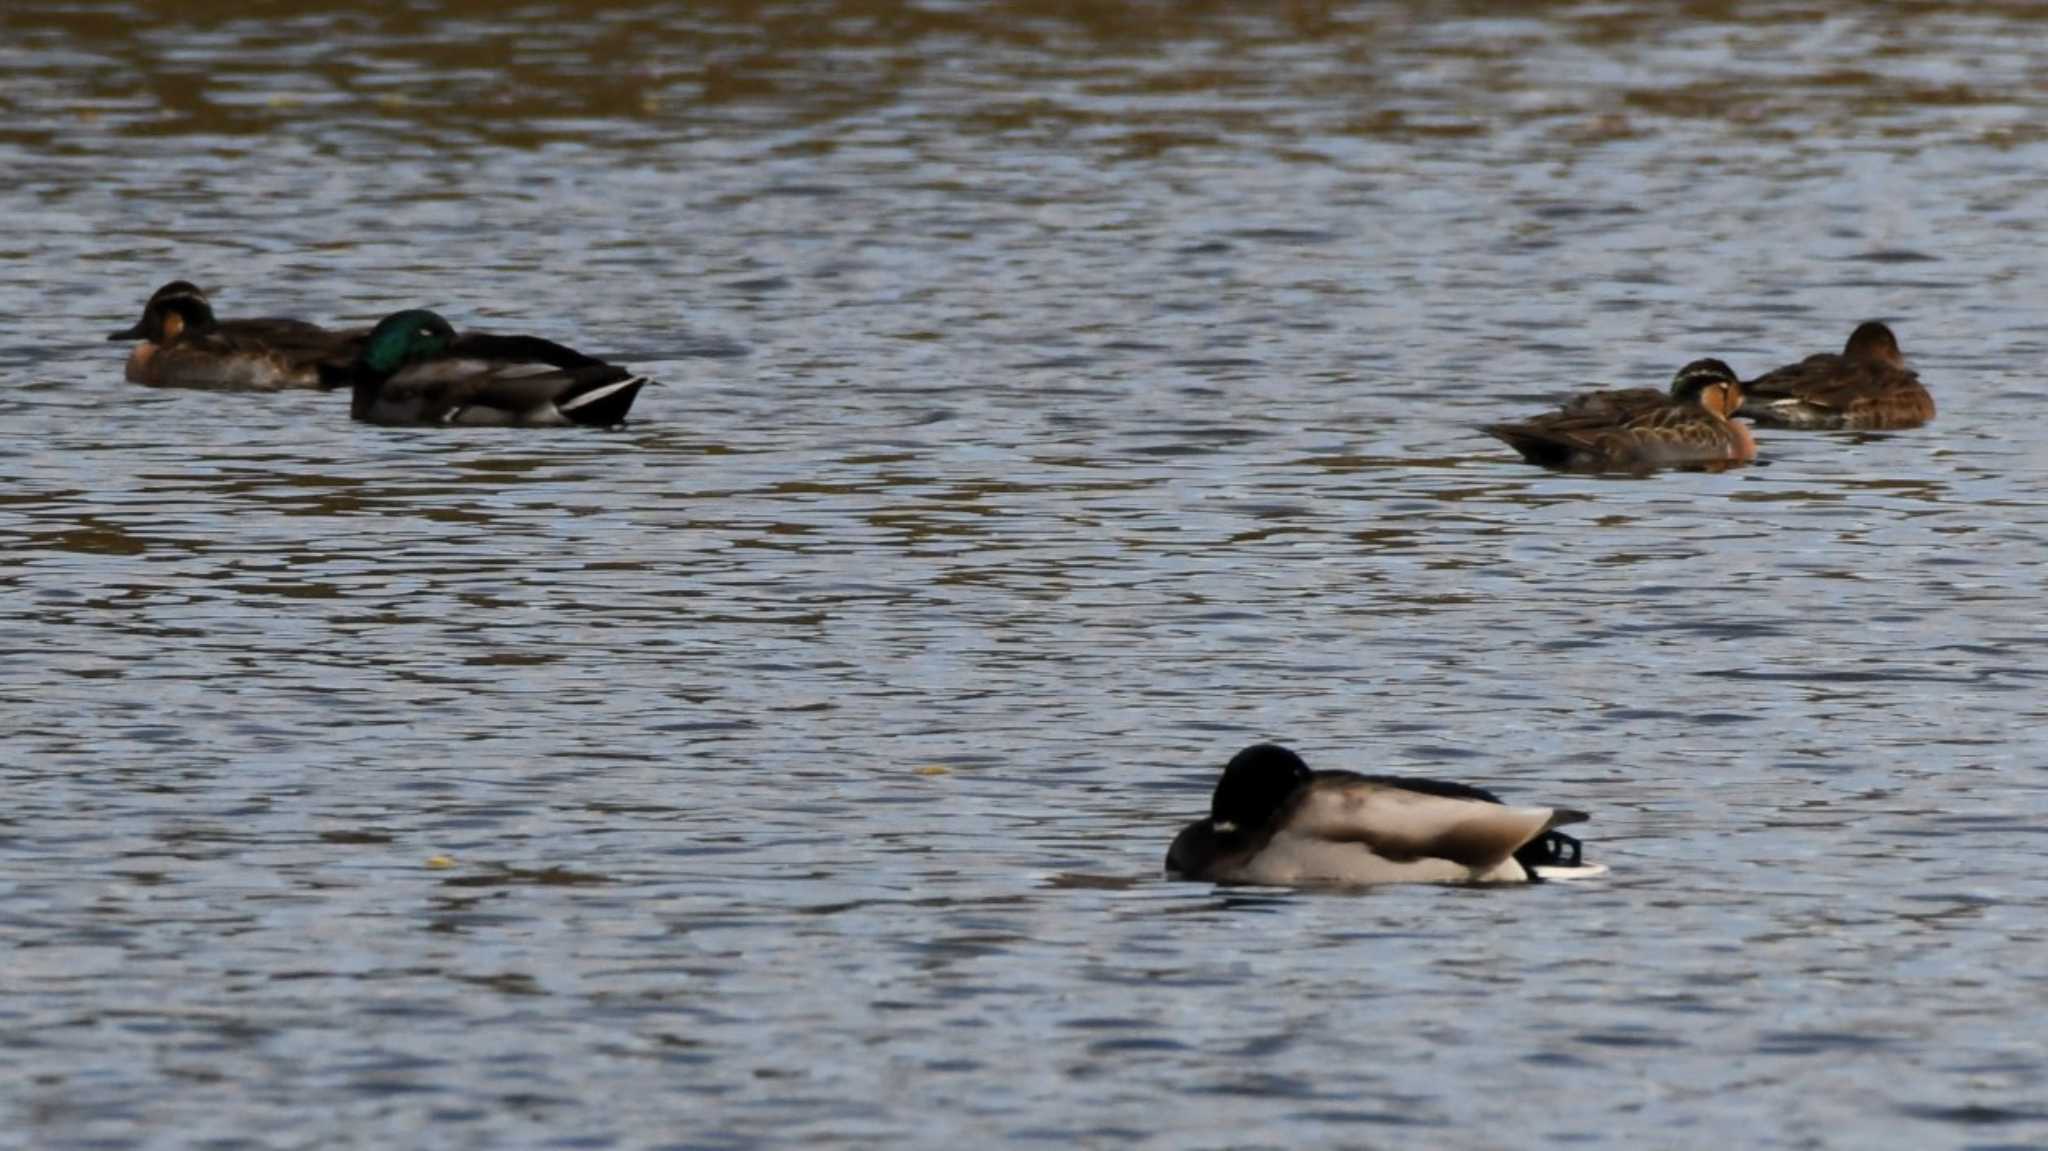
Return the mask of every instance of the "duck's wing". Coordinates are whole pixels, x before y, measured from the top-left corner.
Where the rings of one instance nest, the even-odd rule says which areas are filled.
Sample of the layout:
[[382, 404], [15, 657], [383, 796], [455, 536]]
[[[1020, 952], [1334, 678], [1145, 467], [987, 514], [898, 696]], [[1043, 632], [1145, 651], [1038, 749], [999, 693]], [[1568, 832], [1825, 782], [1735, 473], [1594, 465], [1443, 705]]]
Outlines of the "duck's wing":
[[1530, 420], [1481, 425], [1480, 430], [1508, 445], [1530, 463], [1553, 468], [1571, 467], [1590, 451], [1597, 435], [1590, 429], [1584, 431], [1562, 425], [1552, 417], [1538, 417]]
[[1468, 784], [1418, 777], [1366, 774], [1343, 771], [1327, 771], [1319, 773], [1340, 780], [1352, 780], [1379, 786], [1394, 787], [1447, 798], [1470, 800], [1493, 804], [1504, 802], [1493, 791]]
[[1776, 370], [1746, 385], [1741, 411], [1761, 423], [1820, 428], [1845, 427], [1882, 428], [1911, 426], [1934, 418], [1934, 402], [1914, 371], [1893, 364], [1818, 354], [1801, 363]]
[[[1530, 840], [1514, 851], [1513, 856], [1534, 877], [1573, 877], [1605, 873], [1604, 865], [1583, 865], [1583, 844], [1576, 838], [1554, 829]], [[1359, 778], [1378, 783], [1448, 798], [1473, 800], [1500, 805], [1503, 801], [1492, 791], [1467, 784], [1423, 778], [1366, 775]], [[1582, 813], [1567, 813], [1580, 815], [1580, 819], [1564, 819], [1561, 823], [1579, 822], [1586, 818]]]
[[264, 391], [325, 384], [327, 371], [343, 373], [358, 352], [364, 333], [332, 331], [304, 321], [278, 319], [230, 321], [182, 332], [155, 350], [152, 382], [161, 386]]
[[539, 337], [520, 335], [501, 335], [484, 332], [466, 332], [452, 343], [445, 354], [451, 358], [480, 361], [505, 365], [544, 365], [561, 369], [577, 369], [606, 363], [600, 359], [586, 355], [566, 346]]
[[1628, 388], [1587, 392], [1571, 397], [1561, 407], [1560, 414], [1571, 417], [1615, 423], [1623, 423], [1644, 411], [1668, 404], [1670, 398], [1667, 392], [1653, 388]]
[[1549, 467], [1568, 467], [1625, 463], [1627, 446], [1619, 436], [1631, 420], [1671, 405], [1668, 396], [1652, 389], [1627, 389], [1608, 392], [1587, 393], [1573, 398], [1561, 409], [1523, 420], [1484, 425], [1479, 429], [1509, 445], [1530, 462]]
[[1828, 389], [1863, 365], [1836, 354], [1823, 353], [1812, 355], [1797, 363], [1784, 366], [1763, 374], [1743, 385], [1746, 406], [1752, 397], [1760, 405], [1782, 398], [1805, 398], [1816, 392]]
[[334, 334], [333, 330], [313, 322], [289, 317], [258, 317], [223, 321], [215, 325], [221, 328], [252, 331], [269, 331], [279, 333], [297, 333], [314, 338]]
[[640, 389], [651, 381], [615, 365], [596, 365], [590, 368], [529, 375], [502, 375], [485, 382], [475, 382], [457, 392], [463, 410], [449, 416], [450, 422], [485, 423], [571, 423], [609, 427], [623, 422]]
[[536, 337], [474, 335], [461, 336], [440, 356], [408, 365], [382, 384], [382, 401], [396, 410], [414, 410], [437, 422], [487, 424], [552, 424], [579, 423], [606, 426], [622, 422], [640, 388], [650, 381], [628, 370]]
[[1518, 807], [1501, 804], [1482, 790], [1437, 782], [1326, 772], [1316, 774], [1289, 814], [1285, 828], [1289, 834], [1335, 843], [1355, 843], [1390, 861], [1441, 859], [1483, 873], [1509, 860], [1523, 847], [1559, 826], [1587, 820], [1587, 813], [1561, 808]]
[[546, 413], [557, 413], [562, 421], [606, 427], [623, 422], [640, 389], [652, 381], [626, 368], [538, 337], [469, 333], [458, 339], [450, 348], [451, 356], [480, 360], [490, 365], [487, 382], [474, 382], [463, 389], [462, 401], [469, 406], [508, 412], [524, 412], [536, 422], [554, 422]]
[[287, 318], [260, 318], [220, 322], [195, 335], [230, 351], [241, 352], [279, 351], [337, 356], [350, 356], [367, 332], [361, 329], [338, 331], [305, 321]]
[[1913, 371], [1885, 364], [1845, 362], [1841, 370], [1835, 374], [1801, 382], [1793, 395], [1802, 402], [1816, 407], [1845, 412], [1858, 405], [1894, 395], [1925, 392]]
[[187, 331], [168, 343], [168, 349], [191, 356], [195, 363], [240, 364], [252, 369], [304, 378], [303, 383], [325, 382], [331, 370], [338, 381], [345, 382], [346, 367], [355, 357], [367, 333], [363, 329], [331, 330], [305, 321], [277, 318], [224, 321], [201, 330]]
[[1698, 406], [1667, 401], [1657, 408], [1642, 411], [1628, 421], [1619, 432], [1631, 444], [1633, 458], [1674, 463], [1689, 460], [1728, 459], [1738, 436], [1728, 421]]
[[1630, 388], [1586, 392], [1570, 397], [1556, 410], [1525, 419], [1483, 426], [1482, 430], [1496, 435], [1495, 429], [1512, 429], [1553, 441], [1589, 445], [1602, 435], [1623, 427], [1639, 417], [1673, 406], [1668, 393], [1652, 388]]

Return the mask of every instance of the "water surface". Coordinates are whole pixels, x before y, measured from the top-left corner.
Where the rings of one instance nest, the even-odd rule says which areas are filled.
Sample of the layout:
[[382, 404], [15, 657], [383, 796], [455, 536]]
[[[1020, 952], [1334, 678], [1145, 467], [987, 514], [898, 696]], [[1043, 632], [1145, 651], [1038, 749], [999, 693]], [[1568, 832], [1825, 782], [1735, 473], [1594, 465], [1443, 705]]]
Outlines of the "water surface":
[[[1771, 1147], [2048, 1145], [2042, 505], [2048, 126], [2038, 10], [2008, 4], [1384, 5], [757, 4], [266, 9], [197, 0], [168, 9], [27, 2], [0, 13], [0, 312], [0, 759], [12, 803], [0, 822], [0, 1144], [28, 1147]], [[381, 429], [350, 424], [338, 395], [226, 396], [133, 388], [104, 332], [132, 323], [150, 289], [180, 276], [208, 286], [220, 311], [361, 322], [409, 305], [626, 359], [662, 380], [617, 434]], [[1164, 848], [1240, 745], [1287, 739], [1318, 765], [1445, 775], [1595, 812], [1587, 837], [1611, 879], [1510, 891], [1232, 892], [1159, 879]], [[1685, 360], [1717, 354], [1748, 375], [1838, 343], [1869, 317], [1890, 319], [1942, 408], [1930, 429], [1882, 437], [1762, 433], [1758, 467], [1636, 480], [1546, 475], [1472, 430], [1590, 384], [1660, 384]]]

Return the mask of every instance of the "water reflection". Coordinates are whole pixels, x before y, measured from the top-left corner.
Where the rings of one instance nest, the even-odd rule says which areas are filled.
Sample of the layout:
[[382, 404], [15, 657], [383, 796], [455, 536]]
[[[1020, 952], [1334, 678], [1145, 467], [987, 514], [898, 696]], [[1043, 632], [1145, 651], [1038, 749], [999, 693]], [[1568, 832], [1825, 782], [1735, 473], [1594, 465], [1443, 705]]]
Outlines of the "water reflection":
[[[17, 3], [0, 12], [0, 207], [6, 211], [0, 472], [0, 761], [16, 802], [0, 830], [16, 1074], [6, 1094], [39, 1147], [245, 1142], [255, 1130], [439, 1132], [461, 1143], [703, 1146], [1336, 1142], [1481, 1130], [1628, 1148], [1702, 1131], [1718, 1143], [2048, 1140], [2030, 912], [2041, 904], [2040, 674], [2037, 392], [2041, 108], [2035, 11], [2003, 4], [1768, 6], [727, 3], [258, 11], [198, 0], [176, 9]], [[127, 386], [103, 333], [176, 275], [216, 288], [222, 311], [362, 322], [408, 304], [591, 348], [662, 378], [615, 436], [399, 431], [353, 426], [334, 396], [161, 394]], [[1611, 881], [1522, 891], [1225, 892], [1157, 880], [1169, 834], [1203, 804], [1225, 751], [1282, 738], [1333, 764], [1448, 775], [1587, 808]], [[1891, 320], [1943, 407], [1931, 429], [1890, 436], [1759, 434], [1762, 465], [1720, 475], [1557, 477], [1516, 463], [1473, 427], [1592, 385], [1653, 384], [1703, 354], [1753, 375], [1873, 316]]]

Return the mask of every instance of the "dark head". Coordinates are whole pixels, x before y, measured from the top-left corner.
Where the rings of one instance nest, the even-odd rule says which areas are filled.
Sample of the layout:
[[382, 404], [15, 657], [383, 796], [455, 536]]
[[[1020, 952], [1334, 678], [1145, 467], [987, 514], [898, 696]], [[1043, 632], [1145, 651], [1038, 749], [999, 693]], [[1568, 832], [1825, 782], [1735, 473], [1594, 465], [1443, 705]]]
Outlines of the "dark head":
[[1165, 862], [1170, 875], [1199, 880], [1215, 879], [1219, 861], [1261, 848], [1296, 793], [1311, 780], [1311, 772], [1298, 755], [1277, 744], [1258, 744], [1239, 752], [1226, 766], [1212, 796], [1211, 817], [1188, 824], [1174, 839]]
[[456, 334], [451, 325], [436, 313], [422, 309], [400, 311], [385, 318], [374, 327], [362, 346], [358, 362], [372, 377], [388, 377], [408, 364], [440, 354], [454, 342]]
[[1702, 359], [1687, 364], [1675, 374], [1669, 392], [1676, 402], [1695, 404], [1726, 417], [1734, 414], [1742, 402], [1742, 386], [1737, 376], [1726, 363], [1717, 359]]
[[1312, 778], [1309, 767], [1295, 752], [1276, 744], [1257, 744], [1240, 752], [1227, 764], [1212, 796], [1211, 821], [1218, 836], [1229, 836], [1262, 829], [1280, 814], [1291, 797]]
[[157, 344], [167, 343], [188, 330], [201, 330], [213, 326], [215, 319], [208, 300], [203, 291], [189, 282], [173, 281], [158, 289], [147, 303], [141, 319], [131, 328], [108, 334], [108, 340], [144, 339]]
[[1861, 324], [1854, 330], [1845, 347], [1844, 357], [1851, 360], [1882, 363], [1903, 368], [1903, 359], [1894, 333], [1883, 322], [1869, 321]]

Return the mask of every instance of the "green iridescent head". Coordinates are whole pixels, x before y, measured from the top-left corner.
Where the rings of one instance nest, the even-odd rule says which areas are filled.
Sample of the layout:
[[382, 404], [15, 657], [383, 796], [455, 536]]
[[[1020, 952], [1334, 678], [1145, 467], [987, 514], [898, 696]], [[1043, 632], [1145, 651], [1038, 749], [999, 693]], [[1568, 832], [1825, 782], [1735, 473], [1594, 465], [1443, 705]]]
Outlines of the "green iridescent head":
[[372, 372], [381, 376], [391, 375], [407, 364], [434, 356], [446, 350], [457, 336], [450, 324], [436, 313], [421, 308], [394, 313], [378, 323], [368, 336], [361, 354], [361, 363]]

